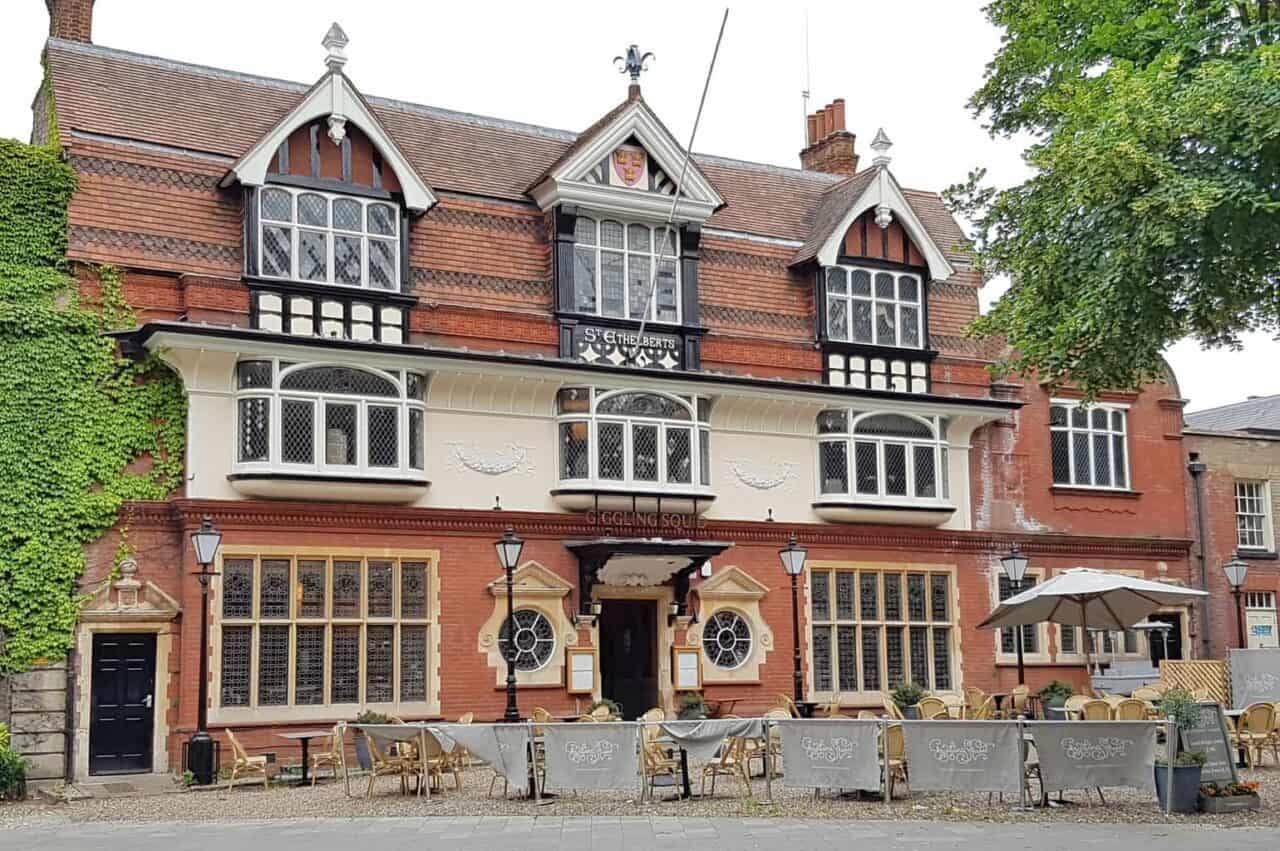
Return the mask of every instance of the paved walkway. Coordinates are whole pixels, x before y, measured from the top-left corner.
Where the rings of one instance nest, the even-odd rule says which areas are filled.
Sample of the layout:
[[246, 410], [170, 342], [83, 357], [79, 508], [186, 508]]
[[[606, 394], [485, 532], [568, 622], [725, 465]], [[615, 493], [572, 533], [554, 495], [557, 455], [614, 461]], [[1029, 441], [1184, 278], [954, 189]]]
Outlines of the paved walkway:
[[778, 849], [788, 851], [832, 851], [857, 847], [888, 851], [915, 849], [980, 849], [987, 851], [1095, 851], [1159, 847], [1160, 851], [1199, 851], [1217, 846], [1235, 851], [1274, 851], [1280, 841], [1280, 829], [1218, 829], [1187, 825], [976, 824], [972, 823], [799, 821], [752, 819], [455, 817], [446, 818], [311, 819], [226, 823], [83, 824], [56, 828], [15, 828], [0, 832], [0, 849], [30, 851], [269, 851], [422, 851], [438, 847], [456, 851], [571, 851], [653, 849], [724, 851]]

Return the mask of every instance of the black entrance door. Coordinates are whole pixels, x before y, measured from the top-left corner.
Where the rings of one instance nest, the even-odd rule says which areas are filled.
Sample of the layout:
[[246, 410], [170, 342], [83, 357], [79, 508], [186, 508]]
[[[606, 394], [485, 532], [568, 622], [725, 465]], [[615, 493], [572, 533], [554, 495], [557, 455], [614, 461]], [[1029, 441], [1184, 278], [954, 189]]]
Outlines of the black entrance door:
[[[1165, 637], [1163, 640], [1159, 631], [1152, 631], [1147, 634], [1152, 664], [1158, 667], [1160, 661], [1166, 658], [1177, 660], [1183, 659], [1181, 625], [1181, 616], [1173, 613], [1154, 613], [1147, 619], [1151, 621], [1170, 623], [1173, 628], [1164, 633]], [[1165, 646], [1167, 640], [1168, 656], [1165, 655]]]
[[89, 753], [90, 774], [134, 773], [152, 771], [152, 740], [154, 720], [154, 691], [157, 637], [153, 634], [95, 634], [93, 640]]
[[604, 600], [599, 625], [602, 695], [622, 705], [624, 717], [629, 720], [636, 718], [658, 703], [658, 693], [655, 601]]

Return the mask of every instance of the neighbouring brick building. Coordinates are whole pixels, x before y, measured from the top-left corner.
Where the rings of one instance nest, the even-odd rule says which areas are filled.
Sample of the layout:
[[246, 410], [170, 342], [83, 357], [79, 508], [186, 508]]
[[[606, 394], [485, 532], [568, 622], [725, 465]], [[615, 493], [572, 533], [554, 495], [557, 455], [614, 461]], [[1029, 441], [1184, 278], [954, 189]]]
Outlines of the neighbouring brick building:
[[[125, 507], [134, 564], [107, 585], [116, 535], [93, 545], [84, 586], [92, 593], [72, 661], [72, 773], [176, 768], [197, 716], [200, 593], [189, 536], [206, 514], [225, 535], [211, 595], [209, 720], [214, 733], [233, 726], [251, 746], [279, 750], [281, 727], [335, 723], [367, 707], [406, 717], [498, 717], [504, 704], [503, 580], [492, 544], [509, 524], [526, 540], [515, 595], [521, 709], [573, 713], [602, 696], [621, 700], [629, 714], [677, 702], [676, 647], [708, 697], [740, 698], [736, 712], [759, 711], [792, 686], [791, 598], [777, 552], [792, 532], [808, 550], [800, 610], [806, 695], [866, 707], [904, 678], [938, 690], [1015, 685], [1013, 637], [974, 628], [1005, 592], [997, 559], [1016, 541], [1030, 556], [1034, 581], [1079, 564], [1190, 582], [1181, 398], [1171, 376], [1136, 393], [1106, 395], [1092, 409], [1030, 381], [992, 381], [986, 368], [995, 353], [963, 335], [978, 309], [979, 278], [939, 194], [898, 185], [883, 132], [861, 154], [839, 99], [811, 117], [802, 170], [701, 155], [689, 159], [632, 80], [623, 100], [581, 134], [365, 96], [346, 73], [342, 30], [329, 31], [325, 73], [311, 86], [123, 52], [90, 44], [92, 0], [53, 0], [52, 36], [44, 50], [49, 82], [34, 103], [35, 141], [59, 141], [81, 181], [70, 207], [69, 251], [87, 299], [98, 292], [93, 264], [115, 263], [142, 325], [119, 336], [123, 346], [159, 353], [182, 378], [190, 398], [187, 486], [169, 501]], [[1083, 637], [1044, 626], [1026, 630], [1029, 683], [1082, 678]], [[95, 691], [125, 660], [138, 671], [132, 750], [104, 735]], [[1120, 658], [1146, 655], [1145, 638], [1131, 634], [1110, 647]], [[1183, 647], [1194, 648], [1195, 618], [1172, 610]]]
[[[1228, 648], [1241, 646], [1238, 637], [1237, 604], [1223, 566], [1236, 555], [1249, 565], [1240, 602], [1248, 647], [1278, 647], [1276, 598], [1280, 591], [1280, 564], [1277, 560], [1275, 521], [1280, 504], [1280, 396], [1253, 397], [1245, 401], [1186, 415], [1186, 446], [1190, 454], [1189, 503], [1192, 513], [1191, 528], [1198, 544], [1193, 552], [1193, 570], [1200, 571], [1200, 551], [1205, 555], [1203, 566], [1207, 589], [1211, 591], [1207, 630], [1201, 628], [1202, 644], [1200, 655], [1223, 658]], [[1199, 546], [1199, 509], [1202, 504], [1205, 546]]]

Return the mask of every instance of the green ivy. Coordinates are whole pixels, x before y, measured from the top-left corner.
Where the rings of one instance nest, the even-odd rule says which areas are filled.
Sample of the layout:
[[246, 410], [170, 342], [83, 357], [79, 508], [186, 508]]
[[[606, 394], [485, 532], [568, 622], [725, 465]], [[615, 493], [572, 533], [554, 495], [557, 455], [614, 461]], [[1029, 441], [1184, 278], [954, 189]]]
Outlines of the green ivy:
[[180, 380], [154, 356], [138, 360], [123, 357], [106, 331], [133, 325], [134, 317], [123, 297], [119, 270], [100, 267], [101, 309], [81, 303], [76, 281], [68, 274], [66, 256], [67, 206], [77, 181], [55, 147], [0, 140], [0, 638], [0, 673], [22, 670], [44, 658], [59, 658], [68, 652], [82, 598], [76, 584], [86, 565], [85, 547], [115, 525], [126, 500], [163, 499], [182, 481], [186, 402]]

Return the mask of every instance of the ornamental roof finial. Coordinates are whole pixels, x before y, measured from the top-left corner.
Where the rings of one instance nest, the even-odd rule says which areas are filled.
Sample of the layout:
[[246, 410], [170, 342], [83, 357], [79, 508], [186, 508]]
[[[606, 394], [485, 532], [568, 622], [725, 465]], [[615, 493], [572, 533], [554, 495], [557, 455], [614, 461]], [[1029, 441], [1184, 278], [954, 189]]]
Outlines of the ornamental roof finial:
[[628, 47], [625, 56], [616, 56], [613, 61], [615, 65], [619, 65], [619, 72], [629, 74], [631, 86], [638, 86], [640, 74], [648, 69], [648, 60], [657, 58], [650, 52], [642, 53], [637, 45], [633, 44]]
[[888, 153], [893, 144], [885, 132], [883, 128], [879, 128], [870, 146], [876, 154], [873, 160], [873, 165], [878, 166], [886, 166], [890, 163], [891, 159]]
[[330, 72], [337, 72], [341, 70], [348, 60], [344, 50], [345, 46], [349, 43], [349, 39], [338, 23], [334, 21], [321, 42], [328, 52], [325, 63]]

